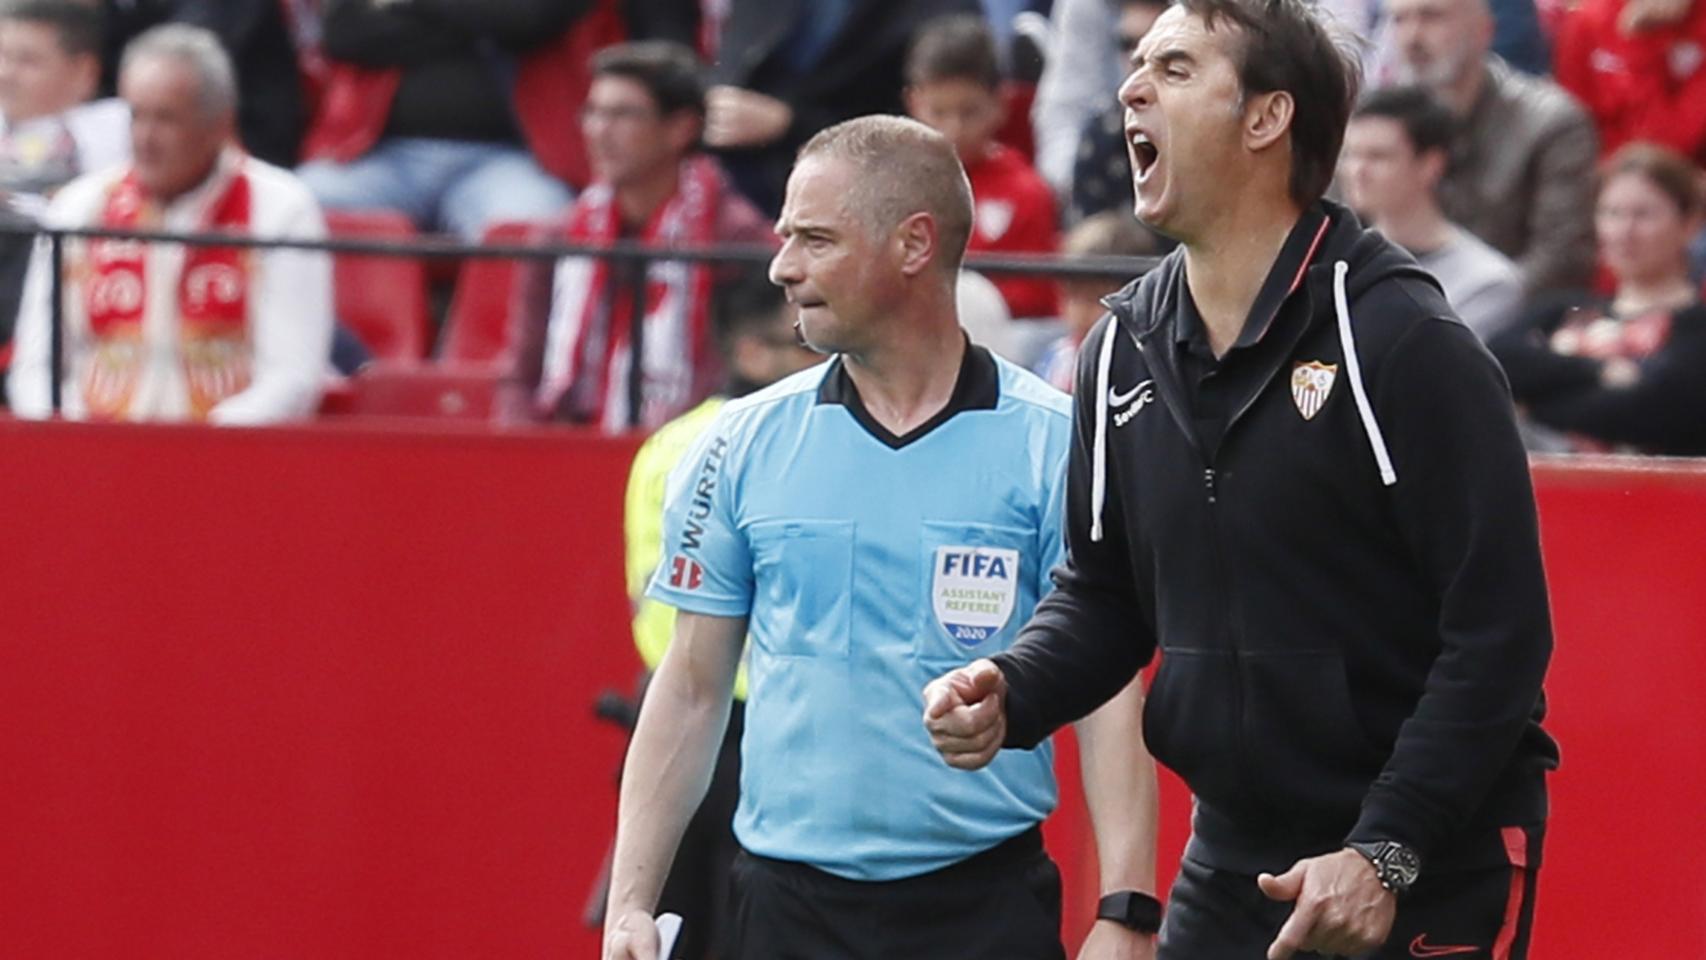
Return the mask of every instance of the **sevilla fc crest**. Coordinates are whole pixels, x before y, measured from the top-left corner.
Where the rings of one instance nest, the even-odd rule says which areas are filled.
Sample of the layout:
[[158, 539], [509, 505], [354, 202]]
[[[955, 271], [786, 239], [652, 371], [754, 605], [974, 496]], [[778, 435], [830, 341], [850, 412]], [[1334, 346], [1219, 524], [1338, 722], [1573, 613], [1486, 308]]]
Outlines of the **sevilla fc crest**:
[[1338, 365], [1312, 361], [1307, 363], [1301, 362], [1295, 364], [1291, 380], [1291, 392], [1296, 408], [1305, 420], [1312, 420], [1328, 399], [1336, 379]]

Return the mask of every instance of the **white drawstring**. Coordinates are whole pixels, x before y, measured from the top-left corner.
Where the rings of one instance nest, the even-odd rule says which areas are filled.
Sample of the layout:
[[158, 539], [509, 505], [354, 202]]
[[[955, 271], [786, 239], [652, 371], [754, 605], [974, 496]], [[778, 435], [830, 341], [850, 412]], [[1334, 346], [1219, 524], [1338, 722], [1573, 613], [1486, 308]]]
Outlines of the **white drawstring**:
[[1384, 486], [1393, 486], [1397, 481], [1397, 475], [1392, 463], [1380, 428], [1366, 393], [1352, 331], [1346, 291], [1346, 282], [1349, 266], [1343, 260], [1335, 262], [1333, 293], [1344, 363], [1356, 404]]
[[1096, 386], [1096, 401], [1097, 416], [1094, 435], [1092, 475], [1092, 516], [1090, 536], [1092, 542], [1099, 542], [1104, 538], [1103, 513], [1106, 496], [1107, 476], [1107, 435], [1109, 415], [1111, 366], [1115, 341], [1120, 329], [1118, 319], [1111, 317], [1099, 351]]

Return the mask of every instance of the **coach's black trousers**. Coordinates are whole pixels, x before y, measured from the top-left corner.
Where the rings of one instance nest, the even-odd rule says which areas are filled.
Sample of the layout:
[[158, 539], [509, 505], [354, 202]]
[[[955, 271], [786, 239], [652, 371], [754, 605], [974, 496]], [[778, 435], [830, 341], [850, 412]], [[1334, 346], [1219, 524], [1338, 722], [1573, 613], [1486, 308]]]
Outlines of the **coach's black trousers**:
[[1043, 850], [1039, 831], [1034, 829], [965, 861], [928, 874], [891, 882], [862, 882], [843, 879], [803, 865], [744, 853], [738, 854], [733, 873], [735, 956], [741, 960], [1038, 960], [1065, 960], [1060, 938], [1061, 896], [1059, 871]]
[[[1507, 829], [1508, 864], [1484, 869], [1430, 874], [1426, 872], [1400, 901], [1393, 929], [1384, 946], [1356, 960], [1399, 960], [1403, 958], [1439, 958], [1443, 960], [1525, 960], [1533, 925], [1536, 882], [1544, 827]], [[1271, 901], [1259, 890], [1254, 877], [1217, 870], [1186, 857], [1170, 891], [1157, 960], [1261, 960], [1290, 913], [1292, 904]], [[1317, 953], [1297, 956], [1317, 960]]]

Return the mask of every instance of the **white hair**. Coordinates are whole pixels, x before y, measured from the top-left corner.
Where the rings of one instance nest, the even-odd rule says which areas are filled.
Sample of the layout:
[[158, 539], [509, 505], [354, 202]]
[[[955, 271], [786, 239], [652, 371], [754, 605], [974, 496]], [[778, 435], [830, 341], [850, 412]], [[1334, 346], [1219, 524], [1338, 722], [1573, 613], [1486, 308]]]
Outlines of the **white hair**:
[[122, 76], [139, 60], [171, 60], [189, 68], [196, 76], [198, 83], [198, 98], [205, 113], [210, 117], [234, 114], [238, 104], [238, 88], [233, 65], [229, 56], [214, 33], [204, 28], [186, 24], [166, 24], [149, 29], [131, 41], [123, 52], [120, 71]]

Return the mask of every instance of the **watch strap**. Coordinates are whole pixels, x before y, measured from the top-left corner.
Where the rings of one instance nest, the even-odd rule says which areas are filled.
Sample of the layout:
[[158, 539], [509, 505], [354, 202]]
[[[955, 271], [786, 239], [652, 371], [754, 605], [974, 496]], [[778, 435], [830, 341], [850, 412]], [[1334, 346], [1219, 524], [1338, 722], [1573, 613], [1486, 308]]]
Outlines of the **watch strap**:
[[1098, 903], [1097, 918], [1113, 921], [1139, 933], [1156, 934], [1160, 930], [1162, 915], [1162, 905], [1155, 897], [1138, 891], [1126, 890], [1108, 894], [1102, 897]]

